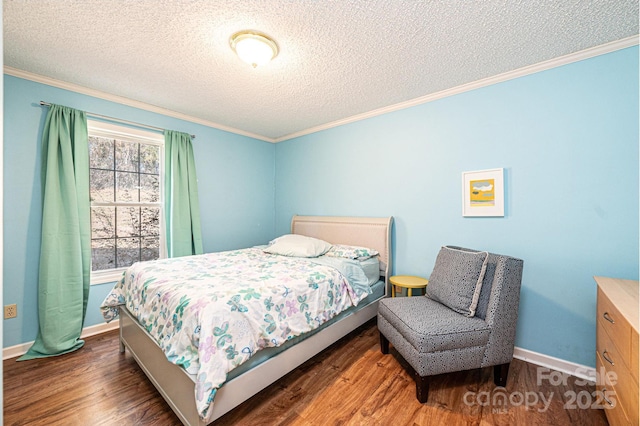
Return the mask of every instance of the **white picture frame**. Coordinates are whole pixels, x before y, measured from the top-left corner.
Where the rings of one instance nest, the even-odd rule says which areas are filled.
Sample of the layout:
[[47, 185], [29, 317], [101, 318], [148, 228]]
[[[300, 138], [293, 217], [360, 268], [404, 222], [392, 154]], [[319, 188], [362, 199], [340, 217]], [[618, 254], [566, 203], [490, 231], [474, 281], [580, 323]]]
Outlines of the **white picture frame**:
[[462, 172], [462, 213], [463, 217], [504, 217], [505, 194], [504, 187], [504, 168], [496, 168], [496, 169]]

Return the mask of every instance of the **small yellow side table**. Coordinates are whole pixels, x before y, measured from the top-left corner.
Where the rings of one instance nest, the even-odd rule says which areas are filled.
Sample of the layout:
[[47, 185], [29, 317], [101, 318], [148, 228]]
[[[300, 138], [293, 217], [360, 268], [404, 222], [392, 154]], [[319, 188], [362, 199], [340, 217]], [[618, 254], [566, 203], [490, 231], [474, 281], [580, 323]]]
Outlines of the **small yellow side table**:
[[396, 275], [398, 276], [393, 276], [389, 279], [392, 286], [392, 297], [395, 297], [397, 291], [399, 287], [401, 292], [403, 288], [407, 288], [407, 296], [411, 298], [413, 289], [425, 289], [428, 283], [428, 280], [422, 277], [417, 276], [403, 275]]

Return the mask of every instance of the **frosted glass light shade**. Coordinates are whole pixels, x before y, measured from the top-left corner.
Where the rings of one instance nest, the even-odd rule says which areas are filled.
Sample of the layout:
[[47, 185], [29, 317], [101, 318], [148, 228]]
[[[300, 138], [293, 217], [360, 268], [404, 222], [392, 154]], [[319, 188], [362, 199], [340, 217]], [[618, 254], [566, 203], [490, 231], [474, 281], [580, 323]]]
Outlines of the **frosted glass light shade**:
[[264, 65], [278, 55], [278, 46], [274, 41], [264, 34], [254, 31], [243, 31], [233, 35], [230, 40], [231, 47], [236, 53], [240, 59], [249, 64], [255, 68], [260, 65]]

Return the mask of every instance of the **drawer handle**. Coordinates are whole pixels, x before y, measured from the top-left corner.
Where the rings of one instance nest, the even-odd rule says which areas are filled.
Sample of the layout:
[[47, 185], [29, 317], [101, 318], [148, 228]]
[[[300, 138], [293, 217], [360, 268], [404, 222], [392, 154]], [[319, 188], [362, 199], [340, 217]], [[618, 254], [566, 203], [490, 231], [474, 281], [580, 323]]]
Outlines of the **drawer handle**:
[[608, 352], [605, 350], [602, 354], [603, 358], [612, 365], [614, 365], [614, 362], [607, 356]]
[[613, 407], [614, 405], [614, 403], [608, 399], [607, 400], [606, 394], [606, 390], [603, 390], [603, 397], [604, 401], [609, 404], [609, 406]]
[[611, 323], [613, 324], [616, 322], [611, 317], [608, 312], [604, 312], [603, 315], [604, 318]]

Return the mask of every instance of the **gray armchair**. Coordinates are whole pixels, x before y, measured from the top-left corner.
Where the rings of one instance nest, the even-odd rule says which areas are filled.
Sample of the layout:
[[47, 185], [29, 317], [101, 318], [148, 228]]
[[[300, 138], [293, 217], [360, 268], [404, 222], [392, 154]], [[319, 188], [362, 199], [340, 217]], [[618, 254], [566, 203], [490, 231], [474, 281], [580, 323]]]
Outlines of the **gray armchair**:
[[523, 265], [523, 261], [512, 257], [449, 246], [441, 248], [424, 297], [386, 298], [380, 301], [377, 319], [382, 353], [389, 354], [389, 341], [414, 370], [415, 375], [417, 399], [423, 404], [428, 399], [428, 377], [438, 374], [494, 366], [494, 381], [497, 386], [505, 386], [509, 367], [513, 354]]

